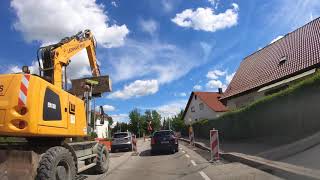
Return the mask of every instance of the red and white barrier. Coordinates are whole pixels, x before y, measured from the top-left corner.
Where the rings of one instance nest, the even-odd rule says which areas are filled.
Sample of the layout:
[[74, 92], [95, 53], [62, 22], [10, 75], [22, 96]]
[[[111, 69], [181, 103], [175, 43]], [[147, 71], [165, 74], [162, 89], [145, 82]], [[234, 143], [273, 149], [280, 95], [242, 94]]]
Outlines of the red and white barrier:
[[210, 141], [211, 157], [211, 161], [218, 160], [220, 159], [219, 152], [219, 143], [218, 130], [210, 130]]
[[132, 150], [135, 152], [137, 152], [137, 140], [135, 135], [132, 135]]
[[28, 88], [29, 84], [30, 76], [29, 74], [24, 74], [22, 77], [20, 85], [20, 88], [18, 100], [18, 106], [26, 106], [27, 104], [27, 100]]

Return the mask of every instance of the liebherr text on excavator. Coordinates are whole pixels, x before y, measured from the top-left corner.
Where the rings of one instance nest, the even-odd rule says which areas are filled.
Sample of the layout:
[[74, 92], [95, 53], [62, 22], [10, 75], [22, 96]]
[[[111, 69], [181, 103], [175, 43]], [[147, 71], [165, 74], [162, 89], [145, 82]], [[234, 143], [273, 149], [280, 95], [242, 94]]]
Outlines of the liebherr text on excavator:
[[[89, 168], [98, 173], [103, 173], [107, 171], [109, 163], [109, 155], [106, 147], [93, 141], [86, 141], [66, 143], [66, 139], [84, 137], [91, 133], [93, 128], [89, 126], [90, 122], [90, 110], [91, 106], [90, 101], [93, 95], [98, 95], [102, 93], [111, 91], [111, 82], [108, 76], [101, 76], [95, 53], [96, 43], [93, 35], [90, 30], [84, 30], [73, 36], [62, 39], [59, 43], [43, 47], [38, 50], [39, 74], [31, 74], [27, 66], [22, 67], [22, 73], [8, 74], [0, 74], [0, 136], [22, 137], [27, 140], [23, 142], [8, 143], [0, 145], [0, 179], [39, 179], [44, 180], [51, 179], [55, 180], [76, 179], [76, 174]], [[81, 86], [73, 87], [73, 91], [79, 90], [80, 94], [75, 95], [67, 91], [67, 67], [72, 57], [84, 49], [86, 49], [93, 77], [81, 80]], [[94, 90], [99, 88], [99, 92]]]

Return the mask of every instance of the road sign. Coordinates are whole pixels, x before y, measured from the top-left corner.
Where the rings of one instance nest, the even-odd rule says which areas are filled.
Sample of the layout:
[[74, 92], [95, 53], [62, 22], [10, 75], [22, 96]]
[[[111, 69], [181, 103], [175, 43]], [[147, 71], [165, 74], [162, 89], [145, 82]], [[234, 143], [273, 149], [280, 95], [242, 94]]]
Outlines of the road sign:
[[213, 129], [215, 130], [210, 130], [210, 141], [211, 157], [211, 161], [218, 160], [220, 159], [219, 152], [219, 143], [218, 130]]
[[148, 125], [147, 130], [148, 128], [149, 133], [151, 133], [153, 129], [152, 128], [151, 126], [152, 122], [150, 121], [149, 120]]

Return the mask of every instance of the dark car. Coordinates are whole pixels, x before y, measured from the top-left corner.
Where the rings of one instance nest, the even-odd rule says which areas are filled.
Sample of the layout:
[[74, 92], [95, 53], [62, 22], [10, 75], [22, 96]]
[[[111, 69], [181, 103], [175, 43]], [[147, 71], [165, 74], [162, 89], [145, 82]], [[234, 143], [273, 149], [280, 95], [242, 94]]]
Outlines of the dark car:
[[179, 149], [178, 144], [178, 140], [175, 134], [172, 130], [160, 130], [162, 131], [158, 131], [154, 132], [151, 138], [151, 153], [153, 154], [157, 152], [164, 151], [168, 151], [173, 153], [178, 152]]

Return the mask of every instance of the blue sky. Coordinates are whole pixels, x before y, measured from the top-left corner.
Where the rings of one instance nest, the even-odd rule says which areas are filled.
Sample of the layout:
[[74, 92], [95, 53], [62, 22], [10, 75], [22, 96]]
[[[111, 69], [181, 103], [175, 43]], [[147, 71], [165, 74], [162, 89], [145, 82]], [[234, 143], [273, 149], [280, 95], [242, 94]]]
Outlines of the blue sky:
[[[0, 54], [0, 73], [18, 72], [22, 65], [29, 65], [33, 72], [37, 72], [36, 57], [36, 51], [40, 46], [57, 42], [63, 37], [72, 35], [83, 29], [91, 29], [96, 37], [98, 43], [97, 56], [103, 74], [109, 74], [113, 82], [113, 92], [108, 94], [97, 100], [97, 105], [104, 105], [106, 111], [117, 121], [128, 121], [127, 113], [134, 108], [147, 109], [156, 109], [164, 116], [171, 116], [184, 107], [191, 91], [217, 91], [218, 87], [226, 88], [242, 59], [278, 38], [320, 16], [320, 4], [315, 0], [192, 0], [144, 0], [136, 1], [114, 0], [48, 0], [44, 1], [28, 0], [0, 1], [0, 34], [2, 42]], [[69, 75], [71, 79], [90, 75], [88, 63], [84, 52], [73, 58], [69, 70]]]

